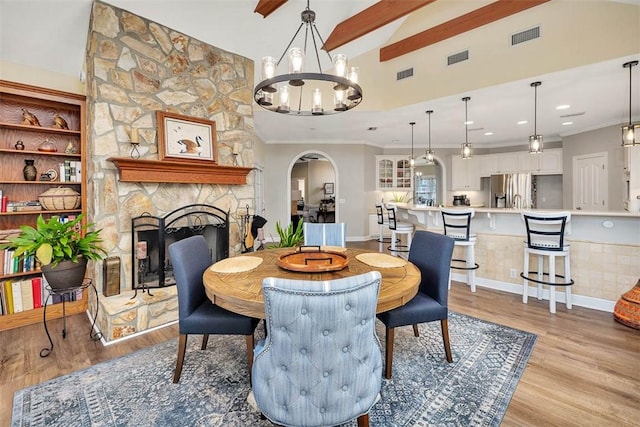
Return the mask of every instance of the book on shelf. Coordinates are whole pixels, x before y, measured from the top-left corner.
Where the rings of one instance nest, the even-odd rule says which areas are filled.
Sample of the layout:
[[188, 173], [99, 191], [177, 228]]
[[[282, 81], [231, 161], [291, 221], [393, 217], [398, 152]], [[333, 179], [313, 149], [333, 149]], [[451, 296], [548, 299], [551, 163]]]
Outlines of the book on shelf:
[[11, 281], [14, 313], [18, 313], [23, 311], [22, 303], [21, 286], [21, 282], [17, 280]]
[[32, 291], [33, 295], [33, 302], [34, 308], [39, 308], [43, 306], [43, 302], [42, 295], [43, 297], [42, 286], [42, 281], [41, 277], [33, 277], [31, 280]]
[[7, 280], [3, 282], [4, 294], [4, 298], [6, 302], [6, 313], [9, 314], [13, 314], [14, 312], [12, 286], [11, 280]]
[[34, 307], [33, 295], [33, 291], [30, 279], [20, 280], [22, 307], [23, 311], [32, 310]]

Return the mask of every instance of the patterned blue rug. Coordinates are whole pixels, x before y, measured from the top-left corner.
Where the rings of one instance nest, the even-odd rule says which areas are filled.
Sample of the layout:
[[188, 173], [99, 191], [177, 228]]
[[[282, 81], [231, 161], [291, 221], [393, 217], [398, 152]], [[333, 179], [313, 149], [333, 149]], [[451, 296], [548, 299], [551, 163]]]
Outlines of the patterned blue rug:
[[[177, 340], [173, 340], [16, 392], [14, 396], [12, 426], [217, 426], [270, 426], [248, 404], [246, 400], [249, 390], [244, 337], [212, 336], [206, 351], [199, 350], [201, 336], [190, 337], [180, 384], [172, 384], [172, 377], [177, 351]], [[381, 399], [370, 411], [371, 426], [498, 426], [527, 363], [536, 340], [536, 335], [450, 312], [449, 327], [454, 363], [446, 363], [439, 322], [420, 325], [420, 338], [415, 338], [411, 327], [397, 328], [395, 337], [393, 380], [383, 380]], [[384, 337], [383, 325], [378, 321], [378, 335]]]

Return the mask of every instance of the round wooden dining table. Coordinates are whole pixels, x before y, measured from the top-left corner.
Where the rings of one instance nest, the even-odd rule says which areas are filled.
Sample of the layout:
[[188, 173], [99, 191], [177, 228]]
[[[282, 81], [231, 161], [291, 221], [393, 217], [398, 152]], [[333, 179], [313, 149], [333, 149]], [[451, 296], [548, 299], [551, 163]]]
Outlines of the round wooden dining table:
[[[207, 296], [217, 305], [233, 312], [256, 318], [264, 318], [265, 314], [263, 305], [262, 282], [264, 278], [271, 277], [304, 280], [324, 281], [357, 275], [371, 271], [380, 271], [382, 278], [377, 307], [377, 313], [385, 312], [403, 305], [412, 299], [417, 293], [421, 278], [420, 270], [413, 264], [401, 258], [360, 249], [340, 248], [340, 252], [346, 255], [348, 263], [344, 269], [333, 271], [305, 272], [293, 271], [280, 267], [278, 261], [281, 255], [294, 252], [295, 248], [278, 248], [258, 251], [223, 260], [207, 268], [203, 275], [203, 280]], [[241, 267], [224, 268], [234, 264]], [[359, 257], [360, 254], [371, 254]]]

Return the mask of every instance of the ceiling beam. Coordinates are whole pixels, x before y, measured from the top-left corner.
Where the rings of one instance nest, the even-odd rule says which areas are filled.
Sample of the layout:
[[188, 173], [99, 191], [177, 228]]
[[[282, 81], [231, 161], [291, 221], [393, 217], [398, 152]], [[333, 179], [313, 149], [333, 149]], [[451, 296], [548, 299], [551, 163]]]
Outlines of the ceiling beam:
[[259, 1], [253, 13], [259, 13], [265, 18], [285, 3], [288, 1], [286, 0], [259, 0]]
[[380, 49], [380, 62], [387, 61], [450, 38], [525, 10], [547, 2], [551, 0], [499, 0], [495, 2], [446, 22], [389, 45]]
[[331, 51], [373, 31], [414, 11], [435, 1], [436, 0], [381, 0], [364, 10], [338, 24], [326, 40], [324, 47], [325, 51]]

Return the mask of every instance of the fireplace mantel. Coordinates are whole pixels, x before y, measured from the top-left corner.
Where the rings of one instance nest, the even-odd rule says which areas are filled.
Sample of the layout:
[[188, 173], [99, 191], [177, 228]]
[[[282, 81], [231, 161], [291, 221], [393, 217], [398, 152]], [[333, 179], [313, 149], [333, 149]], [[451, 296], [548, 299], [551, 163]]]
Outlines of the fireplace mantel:
[[196, 162], [147, 160], [111, 157], [107, 159], [115, 164], [119, 171], [119, 181], [124, 182], [174, 183], [194, 183], [240, 185], [246, 185], [246, 177], [253, 168], [246, 167], [228, 166]]

